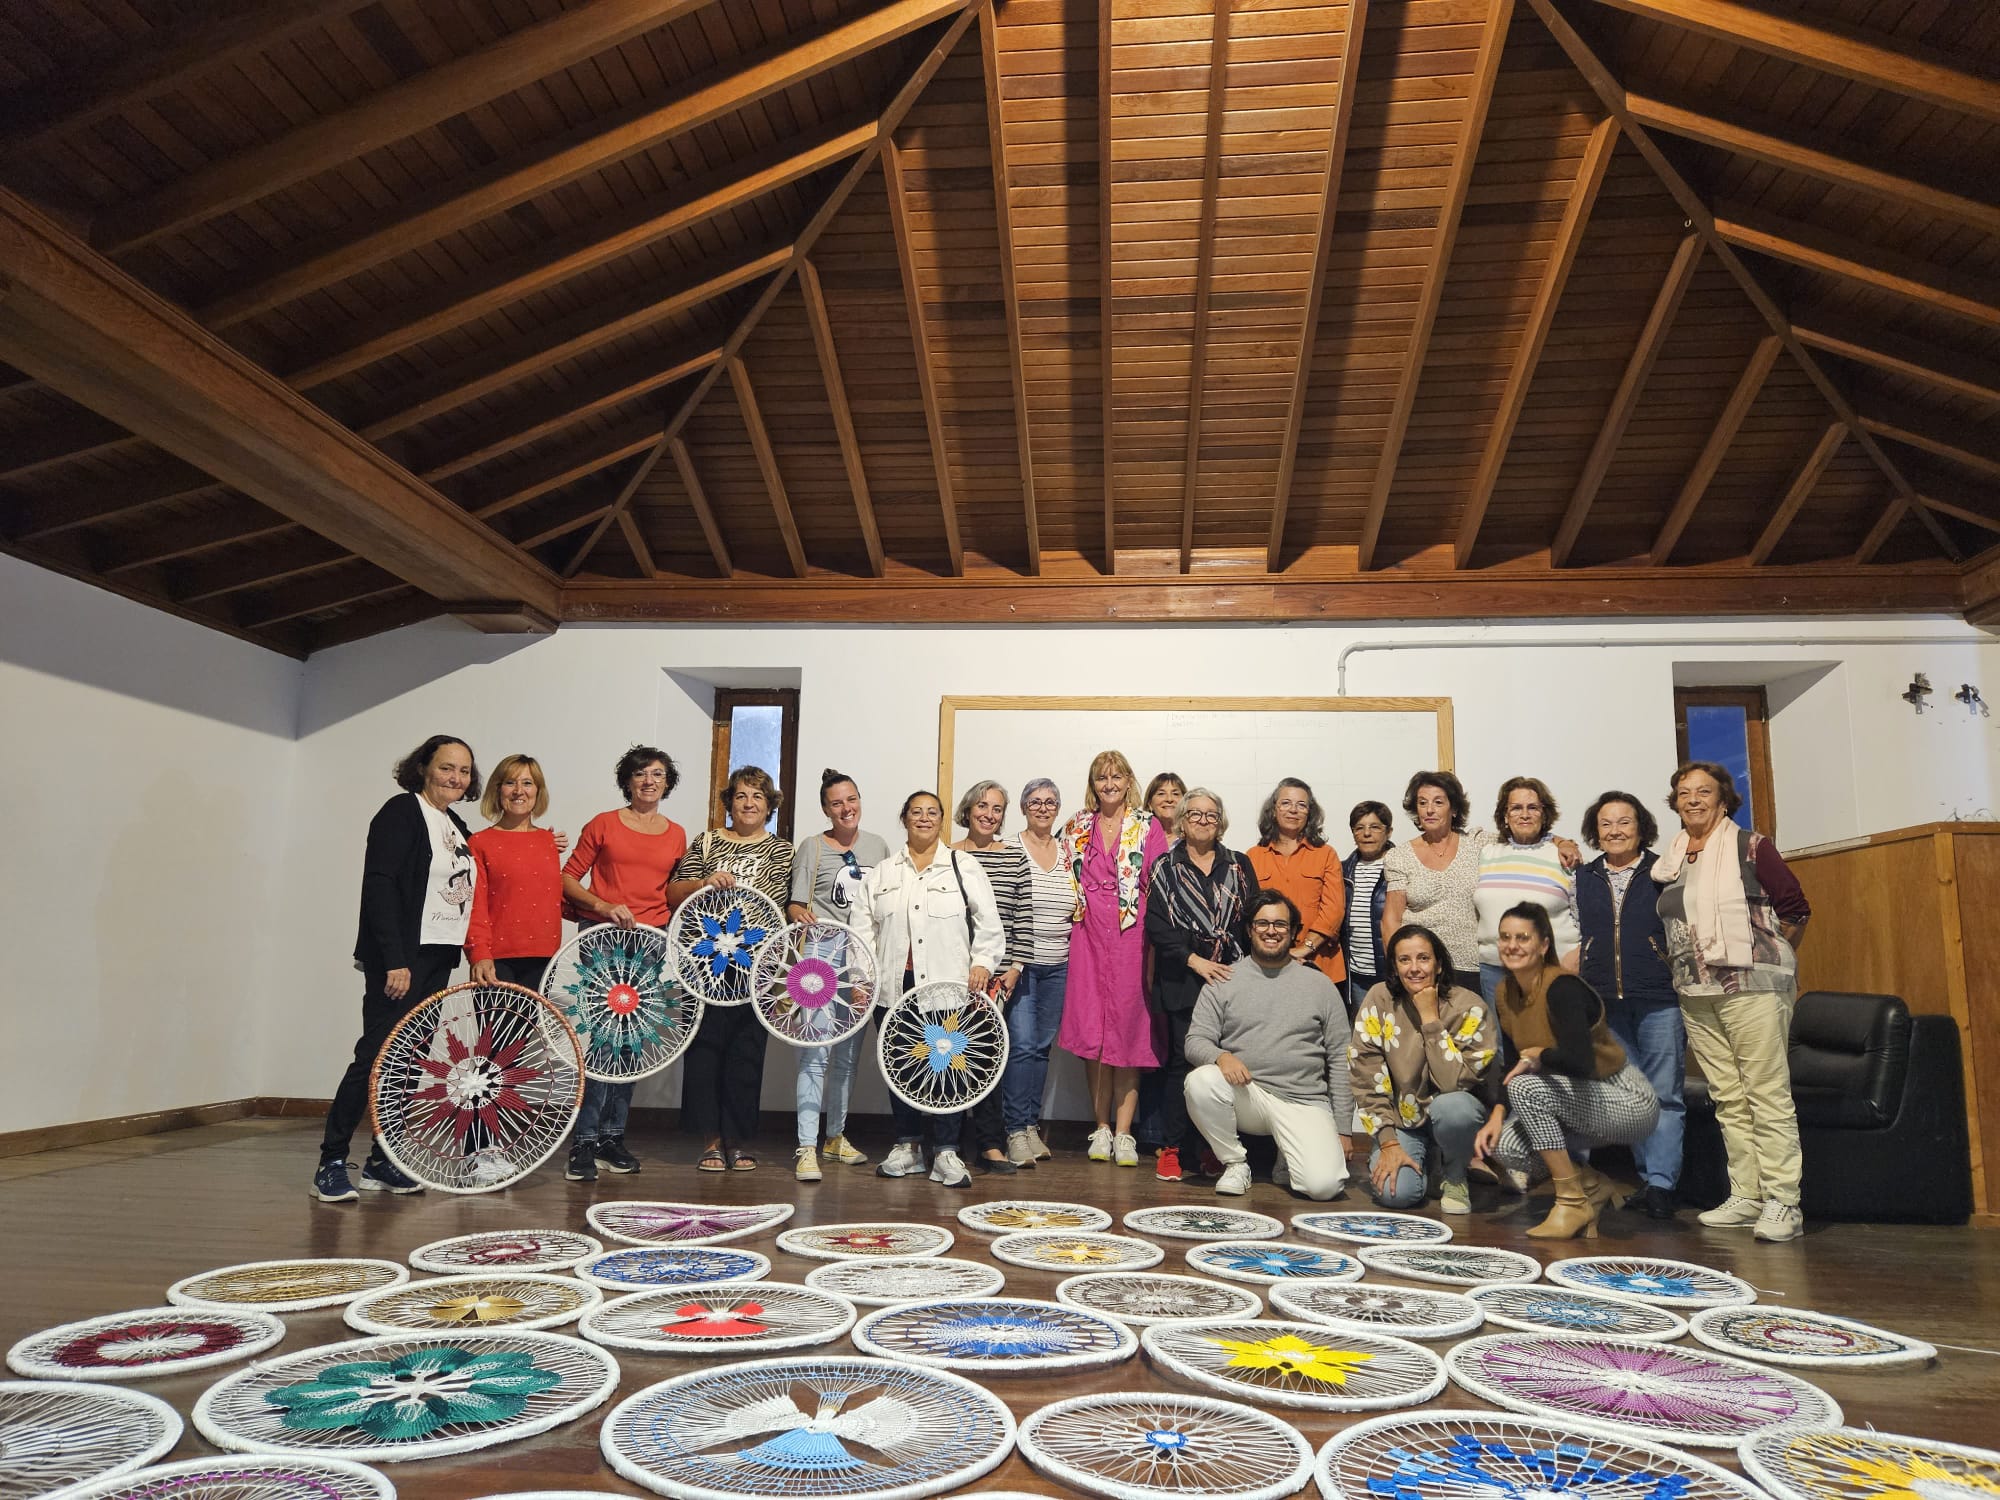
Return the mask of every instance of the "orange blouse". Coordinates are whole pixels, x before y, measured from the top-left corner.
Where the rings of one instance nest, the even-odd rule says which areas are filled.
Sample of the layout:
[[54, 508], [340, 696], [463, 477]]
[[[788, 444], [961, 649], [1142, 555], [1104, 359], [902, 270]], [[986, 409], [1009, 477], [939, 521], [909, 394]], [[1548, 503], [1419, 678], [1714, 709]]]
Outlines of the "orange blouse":
[[1300, 846], [1289, 855], [1281, 855], [1268, 844], [1261, 843], [1245, 851], [1261, 888], [1276, 889], [1290, 899], [1301, 913], [1305, 933], [1317, 933], [1324, 941], [1311, 961], [1330, 979], [1338, 983], [1346, 977], [1346, 963], [1335, 942], [1345, 916], [1346, 896], [1341, 860], [1331, 845]]

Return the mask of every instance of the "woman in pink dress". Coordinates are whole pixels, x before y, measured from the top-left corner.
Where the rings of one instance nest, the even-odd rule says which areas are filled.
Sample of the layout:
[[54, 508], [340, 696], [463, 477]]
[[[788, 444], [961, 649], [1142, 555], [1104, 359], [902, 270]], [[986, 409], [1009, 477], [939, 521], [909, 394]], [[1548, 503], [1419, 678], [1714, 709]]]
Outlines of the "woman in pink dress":
[[1064, 827], [1061, 855], [1069, 868], [1077, 902], [1064, 1014], [1057, 1043], [1084, 1061], [1096, 1121], [1087, 1152], [1091, 1160], [1136, 1167], [1139, 1158], [1132, 1130], [1138, 1099], [1138, 1070], [1160, 1066], [1143, 979], [1145, 901], [1152, 864], [1169, 847], [1169, 837], [1149, 813], [1129, 806], [1135, 778], [1128, 760], [1118, 751], [1103, 751], [1092, 761], [1082, 810]]

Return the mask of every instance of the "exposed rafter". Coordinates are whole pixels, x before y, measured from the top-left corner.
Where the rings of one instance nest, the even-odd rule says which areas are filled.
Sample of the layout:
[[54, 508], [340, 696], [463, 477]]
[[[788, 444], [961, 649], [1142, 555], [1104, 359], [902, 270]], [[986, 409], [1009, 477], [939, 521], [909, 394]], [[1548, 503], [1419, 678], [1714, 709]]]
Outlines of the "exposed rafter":
[[656, 579], [659, 575], [652, 552], [631, 510], [627, 507], [619, 512], [617, 519], [619, 529], [643, 576], [649, 579]]
[[1737, 380], [1712, 431], [1688, 473], [1649, 552], [1649, 561], [1656, 566], [1667, 562], [1756, 400], [1784, 344], [1781, 336], [1771, 332], [1758, 341]]
[[989, 146], [992, 167], [1003, 311], [1007, 334], [1016, 436], [1017, 463], [1022, 496], [1027, 572], [1032, 575], [1041, 571], [1040, 529], [1033, 474], [1033, 454], [1017, 281], [1015, 273], [1010, 179], [1007, 166], [1001, 105], [1002, 82], [997, 46], [997, 22], [991, 4], [979, 13], [979, 23]]
[[1727, 244], [1876, 288], [1892, 295], [1991, 327], [2000, 328], [2000, 306], [1986, 286], [1952, 272], [1815, 225], [1783, 219], [1748, 207], [1724, 204], [1715, 207], [1714, 232]]
[[0, 480], [19, 480], [91, 455], [135, 444], [131, 433], [92, 412], [83, 411], [48, 424], [24, 436], [13, 436], [4, 452], [0, 452]]
[[170, 501], [195, 499], [221, 494], [226, 488], [203, 471], [171, 457], [159, 465], [127, 478], [68, 487], [59, 500], [39, 500], [21, 505], [7, 534], [15, 542], [41, 541], [102, 521], [121, 518]]
[[249, 499], [234, 497], [228, 505], [212, 509], [192, 520], [178, 520], [104, 546], [98, 554], [99, 571], [108, 576], [147, 571], [169, 563], [270, 540], [300, 531], [296, 524]]
[[794, 577], [806, 577], [808, 566], [787, 491], [776, 459], [747, 368], [739, 356], [733, 355], [725, 362], [729, 383], [749, 439]]
[[1929, 510], [1958, 519], [1985, 530], [2000, 533], [2000, 517], [1967, 506], [1942, 499], [1930, 494], [1919, 495], [1919, 503]]
[[1211, 24], [1202, 148], [1202, 174], [1199, 182], [1193, 317], [1189, 349], [1190, 376], [1183, 460], [1179, 568], [1185, 575], [1191, 568], [1200, 453], [1209, 325], [1221, 180], [1221, 135], [1226, 102], [1230, 7], [1224, 3], [1215, 4]]
[[1926, 514], [1914, 498], [1908, 499], [1898, 495], [1893, 496], [1872, 528], [1862, 542], [1853, 559], [1856, 564], [1869, 564], [1908, 514]]
[[1754, 565], [1764, 564], [1779, 544], [1848, 434], [1846, 424], [1836, 420], [1827, 427], [1795, 475], [1780, 502], [1752, 549], [1748, 560]]
[[1096, 103], [1098, 187], [1098, 296], [1101, 456], [1103, 515], [1103, 575], [1110, 576], [1117, 572], [1117, 427], [1115, 417], [1115, 327], [1113, 210], [1116, 180], [1113, 117], [1114, 66], [1112, 5], [1109, 0], [1099, 0], [1097, 7], [1097, 78]]
[[808, 258], [799, 263], [797, 275], [825, 391], [872, 576], [881, 577], [885, 571], [885, 557], [857, 434], [854, 425], [824, 292], [816, 267]]
[[1804, 345], [1988, 404], [2000, 406], [2000, 365], [1883, 330], [1863, 327], [1844, 316], [1836, 320], [1810, 315], [1810, 319], [1793, 322], [1793, 335]]
[[1868, 433], [1919, 449], [1945, 461], [1990, 477], [2000, 478], [2000, 458], [1981, 451], [1962, 435], [1937, 430], [1932, 419], [1923, 414], [1879, 404], [1861, 418], [1861, 426]]
[[479, 492], [467, 501], [468, 508], [482, 519], [491, 519], [554, 492], [658, 445], [664, 421], [651, 417], [626, 424], [581, 451], [559, 452], [539, 461], [507, 482], [506, 486]]
[[[667, 439], [665, 445], [710, 551], [719, 577], [728, 578], [734, 574], [733, 563], [705, 490], [694, 468], [691, 456], [678, 435]], [[626, 507], [621, 507], [619, 513], [623, 515]]]

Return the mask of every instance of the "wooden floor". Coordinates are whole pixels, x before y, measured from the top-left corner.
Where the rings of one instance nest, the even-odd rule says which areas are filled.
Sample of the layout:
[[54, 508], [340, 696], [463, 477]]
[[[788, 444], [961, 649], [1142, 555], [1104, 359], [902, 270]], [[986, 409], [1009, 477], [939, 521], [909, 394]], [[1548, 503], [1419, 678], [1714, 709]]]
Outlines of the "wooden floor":
[[[551, 1167], [507, 1193], [477, 1197], [364, 1198], [358, 1205], [321, 1205], [306, 1196], [319, 1123], [294, 1120], [256, 1120], [0, 1161], [0, 1348], [31, 1331], [75, 1318], [161, 1304], [168, 1284], [191, 1272], [243, 1261], [301, 1255], [403, 1258], [417, 1245], [456, 1233], [514, 1227], [583, 1227], [588, 1203], [614, 1197], [750, 1202], [797, 1197], [796, 1226], [863, 1218], [935, 1220], [957, 1230], [955, 1211], [975, 1198], [1046, 1197], [1091, 1201], [1116, 1214], [1158, 1202], [1216, 1202], [1209, 1185], [1158, 1185], [1151, 1174], [1084, 1162], [1076, 1138], [1058, 1161], [1014, 1178], [979, 1178], [970, 1193], [874, 1177], [872, 1168], [832, 1169], [821, 1185], [794, 1185], [785, 1141], [767, 1140], [759, 1172], [697, 1176], [686, 1140], [634, 1140], [648, 1164], [640, 1175], [570, 1185]], [[1864, 1318], [1936, 1343], [2000, 1352], [2000, 1233], [1988, 1230], [1846, 1225], [1812, 1226], [1803, 1241], [1760, 1246], [1747, 1233], [1704, 1230], [1686, 1218], [1670, 1227], [1622, 1214], [1608, 1216], [1596, 1253], [1645, 1252], [1701, 1262], [1745, 1276], [1770, 1302]], [[1919, 1371], [1818, 1377], [1856, 1426], [1992, 1446], [2000, 1438], [2000, 1353], [1945, 1350], [1936, 1365]], [[455, 1458], [389, 1466], [405, 1500], [454, 1500], [531, 1489], [585, 1489], [637, 1495], [600, 1460], [597, 1429], [607, 1407], [543, 1436]], [[996, 1381], [1018, 1418], [1061, 1396], [1103, 1390], [1173, 1388], [1172, 1379], [1139, 1360], [1097, 1374]], [[1525, 1250], [1543, 1261], [1591, 1251], [1524, 1239], [1546, 1200], [1453, 1222], [1459, 1241]], [[287, 1352], [351, 1337], [337, 1308], [287, 1315]], [[624, 1377], [616, 1399], [693, 1366], [691, 1362], [618, 1351]], [[1015, 1456], [977, 1487], [1062, 1494]], [[187, 1414], [201, 1391], [228, 1369], [144, 1384]], [[1059, 1275], [1005, 1267], [1008, 1293], [1049, 1298]], [[1315, 1446], [1358, 1417], [1286, 1413]], [[1282, 1216], [1309, 1206], [1260, 1181], [1244, 1205]], [[774, 1279], [799, 1281], [812, 1264], [775, 1251], [769, 1235], [742, 1243], [774, 1256]], [[989, 1260], [979, 1237], [961, 1233], [955, 1254]], [[175, 1458], [206, 1453], [191, 1427]], [[1451, 1386], [1436, 1404], [1481, 1405]], [[1181, 1271], [1180, 1247], [1170, 1242], [1162, 1271]]]

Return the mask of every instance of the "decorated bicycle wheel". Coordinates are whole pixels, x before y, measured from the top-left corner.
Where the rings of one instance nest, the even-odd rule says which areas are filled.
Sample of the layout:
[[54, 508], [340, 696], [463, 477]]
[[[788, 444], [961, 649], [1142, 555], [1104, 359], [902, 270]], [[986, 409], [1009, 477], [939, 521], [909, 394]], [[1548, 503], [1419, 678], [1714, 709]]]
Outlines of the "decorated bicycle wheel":
[[1384, 1211], [1313, 1211], [1293, 1214], [1291, 1221], [1293, 1228], [1310, 1236], [1364, 1245], [1401, 1244], [1444, 1244], [1453, 1240], [1453, 1230], [1442, 1222], [1416, 1215]]
[[1270, 1296], [1275, 1313], [1350, 1333], [1377, 1333], [1405, 1339], [1428, 1340], [1460, 1337], [1477, 1329], [1485, 1318], [1480, 1305], [1464, 1295], [1436, 1290], [1397, 1287], [1363, 1283], [1287, 1282], [1273, 1286]]
[[1338, 1433], [1320, 1450], [1314, 1471], [1323, 1500], [1468, 1500], [1544, 1500], [1553, 1495], [1582, 1500], [1765, 1500], [1751, 1484], [1719, 1467], [1665, 1447], [1487, 1411], [1428, 1410], [1367, 1419]]
[[866, 1023], [877, 991], [876, 963], [871, 948], [854, 930], [834, 921], [793, 923], [761, 945], [753, 965], [750, 982], [751, 1002], [758, 1018], [769, 1032], [787, 1045], [804, 1048], [826, 1047], [856, 1035]]
[[560, 1013], [535, 992], [518, 985], [474, 982], [444, 990], [419, 1003], [394, 1027], [371, 1069], [369, 1099], [375, 1137], [391, 1162], [419, 1182], [453, 1194], [497, 1191], [529, 1174], [564, 1144], [579, 1111], [584, 1083], [579, 1039]]
[[1124, 1392], [1070, 1398], [1042, 1407], [1023, 1422], [1018, 1440], [1023, 1458], [1042, 1475], [1085, 1493], [1117, 1500], [1280, 1500], [1299, 1491], [1311, 1471], [1312, 1453], [1304, 1438], [1286, 1421], [1244, 1404], [1214, 1398], [1155, 1392]]
[[1099, 1368], [1129, 1360], [1139, 1349], [1137, 1335], [1122, 1322], [1054, 1302], [1019, 1298], [981, 1298], [897, 1305], [870, 1313], [854, 1327], [853, 1342], [862, 1352], [890, 1359], [984, 1376]]
[[32, 1378], [90, 1382], [135, 1380], [202, 1369], [249, 1358], [278, 1344], [286, 1333], [282, 1321], [262, 1312], [169, 1306], [119, 1313], [65, 1324], [23, 1338], [8, 1352], [5, 1364], [17, 1374]]
[[968, 1205], [957, 1212], [958, 1221], [967, 1228], [982, 1234], [999, 1235], [1037, 1231], [1095, 1232], [1107, 1228], [1112, 1222], [1111, 1215], [1103, 1210], [1086, 1204], [1044, 1200], [995, 1200]]
[[657, 1073], [679, 1058], [693, 1039], [702, 1015], [702, 996], [682, 983], [667, 933], [645, 925], [626, 930], [609, 923], [583, 928], [556, 952], [542, 978], [542, 994], [561, 1012], [580, 1040], [586, 1077], [604, 1082], [630, 1081]]
[[757, 1252], [701, 1246], [620, 1248], [592, 1257], [576, 1267], [574, 1273], [579, 1279], [608, 1291], [631, 1292], [656, 1288], [762, 1280], [771, 1270], [771, 1259]]
[[1778, 1500], [1909, 1500], [1913, 1497], [1976, 1499], [2000, 1494], [2000, 1452], [1925, 1439], [1845, 1428], [1822, 1430], [1786, 1430], [1758, 1434], [1741, 1445], [1738, 1456], [1747, 1474]]
[[806, 1286], [769, 1281], [655, 1289], [616, 1298], [590, 1311], [578, 1329], [584, 1337], [612, 1348], [685, 1356], [767, 1352], [829, 1343], [843, 1336], [856, 1323], [856, 1307], [844, 1298]]
[[1157, 1324], [1143, 1331], [1142, 1342], [1149, 1360], [1179, 1377], [1234, 1399], [1296, 1408], [1336, 1411], [1368, 1411], [1416, 1405], [1436, 1395], [1446, 1384], [1445, 1370], [1440, 1357], [1412, 1342], [1380, 1335], [1344, 1332], [1309, 1323], [1234, 1320]]
[[920, 1223], [866, 1222], [804, 1227], [784, 1231], [777, 1236], [778, 1249], [811, 1259], [834, 1260], [857, 1258], [926, 1258], [944, 1255], [954, 1244], [954, 1234], [938, 1226]]
[[1454, 1346], [1447, 1358], [1451, 1379], [1474, 1396], [1510, 1410], [1547, 1417], [1620, 1436], [1632, 1435], [1704, 1447], [1733, 1447], [1761, 1431], [1780, 1426], [1839, 1425], [1841, 1410], [1828, 1395], [1796, 1376], [1707, 1351], [1641, 1341], [1581, 1335], [1512, 1333], [1479, 1337]]
[[1013, 1445], [1016, 1424], [1003, 1401], [971, 1381], [946, 1371], [873, 1359], [827, 1357], [757, 1360], [706, 1370], [654, 1384], [621, 1402], [602, 1424], [601, 1447], [608, 1462], [626, 1480], [680, 1500], [730, 1500], [743, 1496], [783, 1497], [787, 1500], [913, 1500], [965, 1486], [1000, 1465]]
[[993, 1241], [989, 1248], [995, 1259], [1013, 1265], [1037, 1269], [1078, 1271], [1118, 1269], [1137, 1270], [1156, 1265], [1165, 1258], [1160, 1247], [1131, 1236], [1086, 1232], [1036, 1231], [1004, 1235]]
[[1264, 1310], [1261, 1297], [1245, 1288], [1199, 1277], [1143, 1271], [1135, 1272], [1093, 1272], [1067, 1278], [1056, 1286], [1055, 1297], [1062, 1304], [1102, 1315], [1138, 1328], [1171, 1321], [1255, 1318]]
[[1450, 1245], [1399, 1245], [1364, 1247], [1358, 1254], [1369, 1269], [1409, 1280], [1458, 1286], [1472, 1286], [1534, 1282], [1542, 1276], [1541, 1264], [1526, 1254], [1494, 1248]]
[[949, 1113], [972, 1106], [998, 1086], [1009, 1056], [1009, 1033], [1000, 1011], [988, 997], [971, 993], [961, 984], [937, 981], [908, 991], [883, 1013], [877, 1040], [878, 1058], [884, 1082], [899, 1099], [925, 1113]]
[[0, 1497], [15, 1500], [51, 1495], [85, 1483], [131, 1473], [163, 1456], [178, 1443], [184, 1424], [173, 1408], [156, 1397], [116, 1386], [55, 1381], [0, 1382]]
[[489, 1331], [503, 1328], [524, 1331], [554, 1328], [576, 1320], [603, 1301], [600, 1289], [566, 1276], [518, 1272], [443, 1277], [405, 1285], [370, 1294], [348, 1305], [343, 1316], [348, 1326], [364, 1334], [394, 1335], [407, 1333], [446, 1334], [462, 1330]]
[[708, 1005], [733, 1006], [750, 1002], [753, 995], [752, 973], [756, 962], [786, 926], [782, 911], [769, 897], [750, 886], [740, 883], [727, 888], [706, 886], [677, 906], [666, 931], [682, 982], [689, 992]]
[[167, 1291], [168, 1302], [185, 1307], [224, 1307], [236, 1310], [274, 1312], [297, 1311], [343, 1304], [367, 1293], [407, 1282], [410, 1272], [395, 1262], [366, 1259], [304, 1259], [252, 1262], [201, 1273], [175, 1282]]
[[1936, 1358], [1937, 1348], [1927, 1343], [1856, 1321], [1817, 1312], [1770, 1306], [1705, 1308], [1689, 1319], [1694, 1338], [1721, 1352], [1773, 1364], [1832, 1370], [1870, 1370], [1924, 1364]]
[[62, 1492], [62, 1500], [395, 1500], [395, 1488], [385, 1475], [364, 1465], [340, 1459], [241, 1455], [218, 1455], [148, 1468]]
[[504, 1271], [549, 1272], [568, 1270], [602, 1251], [601, 1241], [568, 1230], [529, 1229], [466, 1234], [428, 1243], [409, 1253], [410, 1265], [420, 1270], [443, 1274]]
[[1339, 1251], [1291, 1243], [1240, 1241], [1203, 1243], [1187, 1250], [1184, 1260], [1194, 1271], [1228, 1280], [1268, 1285], [1290, 1280], [1358, 1281], [1365, 1273], [1365, 1267], [1354, 1257]]
[[1551, 1262], [1545, 1273], [1549, 1282], [1613, 1297], [1623, 1297], [1682, 1310], [1705, 1307], [1755, 1303], [1757, 1290], [1740, 1278], [1696, 1263], [1650, 1257], [1578, 1257]]
[[1550, 1331], [1609, 1335], [1622, 1338], [1663, 1342], [1680, 1338], [1689, 1331], [1686, 1320], [1667, 1310], [1631, 1300], [1547, 1284], [1518, 1284], [1475, 1287], [1467, 1294], [1484, 1309], [1487, 1320], [1499, 1327], [1533, 1332]]
[[861, 1307], [891, 1306], [907, 1302], [990, 1297], [1002, 1290], [1005, 1276], [995, 1268], [976, 1262], [946, 1257], [913, 1257], [894, 1259], [860, 1258], [830, 1262], [816, 1267], [805, 1275], [806, 1285], [833, 1293]]
[[1242, 1210], [1213, 1207], [1181, 1206], [1156, 1206], [1129, 1211], [1123, 1217], [1123, 1227], [1138, 1233], [1166, 1238], [1210, 1241], [1267, 1239], [1280, 1237], [1284, 1231], [1283, 1222], [1268, 1215]]
[[195, 1404], [194, 1423], [206, 1440], [225, 1451], [339, 1456], [366, 1462], [392, 1462], [461, 1453], [534, 1435], [581, 1416], [609, 1399], [620, 1377], [616, 1361], [601, 1348], [573, 1337], [541, 1332], [501, 1332], [432, 1337], [400, 1336], [367, 1338], [328, 1345], [260, 1363], [209, 1388]]
[[789, 1203], [730, 1206], [717, 1206], [676, 1202], [631, 1200], [590, 1205], [585, 1214], [590, 1225], [608, 1238], [629, 1245], [701, 1245], [722, 1243], [756, 1235], [791, 1219], [795, 1206]]

